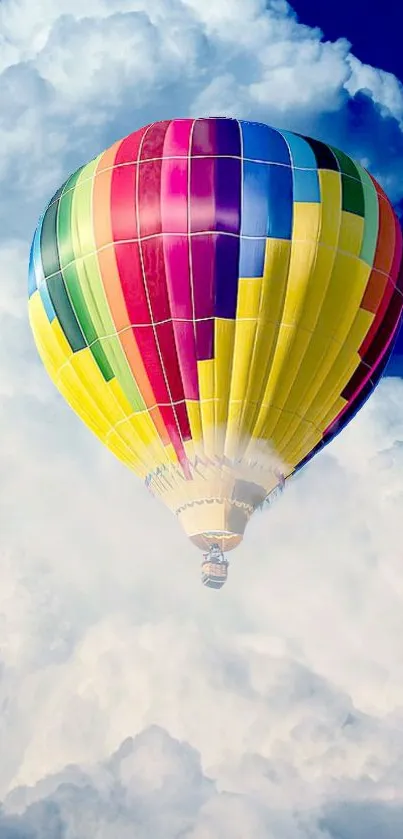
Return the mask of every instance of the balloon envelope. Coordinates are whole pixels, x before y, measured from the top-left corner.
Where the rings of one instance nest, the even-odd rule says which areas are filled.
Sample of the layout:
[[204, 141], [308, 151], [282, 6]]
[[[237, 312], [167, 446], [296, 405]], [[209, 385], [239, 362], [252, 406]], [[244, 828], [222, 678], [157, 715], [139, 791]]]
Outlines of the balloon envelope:
[[72, 175], [53, 197], [39, 223], [32, 244], [29, 277], [29, 313], [38, 350], [55, 385], [89, 428], [169, 506], [200, 549], [217, 542], [225, 551], [239, 544], [249, 517], [264, 498], [339, 432], [368, 397], [387, 364], [402, 314], [402, 239], [399, 224], [387, 197], [373, 177], [343, 152], [317, 141], [265, 125], [223, 118], [173, 120], [151, 124], [127, 136]]

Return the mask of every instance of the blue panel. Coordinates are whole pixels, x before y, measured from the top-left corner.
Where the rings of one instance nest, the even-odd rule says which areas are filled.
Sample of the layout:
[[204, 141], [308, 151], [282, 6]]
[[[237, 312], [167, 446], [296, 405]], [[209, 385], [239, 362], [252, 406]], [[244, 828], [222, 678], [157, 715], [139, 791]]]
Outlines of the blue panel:
[[242, 162], [240, 158], [217, 158], [215, 161], [214, 172], [214, 190], [213, 201], [215, 201], [215, 217], [216, 215], [215, 228], [218, 231], [223, 231], [233, 233], [239, 235], [241, 223], [241, 192]]
[[317, 166], [316, 157], [314, 151], [306, 140], [299, 136], [287, 131], [282, 131], [281, 133], [288, 143], [291, 153], [292, 164], [294, 167], [312, 169], [316, 170]]
[[267, 234], [268, 238], [276, 238], [290, 240], [292, 235], [293, 211], [293, 186], [292, 171], [289, 166], [277, 165], [270, 165], [268, 169], [269, 180], [268, 185], [269, 207]]
[[294, 202], [313, 202], [320, 203], [321, 197], [319, 179], [317, 170], [314, 171], [305, 169], [293, 169], [294, 197]]
[[288, 146], [280, 132], [270, 127], [263, 124], [241, 121], [240, 124], [242, 133], [243, 145], [243, 157], [248, 159], [280, 163], [290, 165], [290, 156]]
[[31, 245], [29, 261], [28, 278], [28, 293], [29, 299], [37, 289], [37, 283], [34, 264], [33, 258], [34, 238]]
[[49, 320], [51, 322], [55, 319], [56, 313], [50, 298], [46, 283], [42, 264], [41, 251], [41, 238], [43, 221], [44, 215], [43, 215], [38, 224], [32, 244], [32, 255], [34, 270], [35, 271], [37, 287], [39, 290], [42, 302]]
[[241, 234], [247, 236], [255, 236], [266, 237], [267, 233], [269, 206], [269, 177], [270, 167], [264, 163], [256, 163], [244, 160], [243, 170], [242, 222], [241, 227]]
[[264, 267], [266, 244], [266, 238], [256, 239], [249, 239], [241, 238], [240, 245], [240, 259], [239, 276], [243, 278], [248, 278], [262, 277], [264, 272]]
[[238, 289], [239, 267], [239, 257], [240, 241], [238, 236], [232, 236], [218, 233], [216, 243], [215, 276], [215, 317], [235, 319], [236, 315]]
[[48, 290], [46, 282], [45, 281], [40, 284], [39, 289], [40, 296], [49, 321], [51, 322], [55, 319], [56, 313], [51, 300]]

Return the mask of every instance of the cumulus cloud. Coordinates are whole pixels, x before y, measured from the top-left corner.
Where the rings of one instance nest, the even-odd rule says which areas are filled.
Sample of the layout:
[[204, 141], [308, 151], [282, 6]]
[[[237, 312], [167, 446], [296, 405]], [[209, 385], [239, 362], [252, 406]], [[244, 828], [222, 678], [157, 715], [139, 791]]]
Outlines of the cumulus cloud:
[[[3, 0], [0, 9], [1, 64], [0, 105], [0, 175], [6, 184], [1, 224], [9, 236], [30, 230], [44, 201], [70, 171], [103, 149], [104, 144], [150, 120], [177, 115], [216, 113], [261, 119], [338, 142], [373, 167], [382, 181], [389, 174], [387, 185], [394, 201], [401, 198], [400, 162], [402, 153], [401, 124], [403, 95], [400, 83], [391, 75], [361, 64], [351, 53], [349, 43], [343, 39], [333, 43], [322, 40], [320, 31], [301, 25], [286, 2], [253, 0], [221, 0], [207, 5], [188, 0], [119, 0], [112, 5], [103, 0], [93, 0], [89, 3], [42, 3], [40, 10], [21, 0]], [[351, 125], [356, 107], [361, 108], [366, 105], [368, 132], [352, 132]], [[25, 209], [18, 221], [5, 210], [14, 196]]]
[[233, 554], [228, 585], [218, 596], [199, 585], [199, 552], [187, 544], [175, 521], [109, 453], [103, 451], [56, 394], [39, 363], [26, 317], [26, 270], [31, 232], [46, 200], [72, 170], [120, 136], [146, 122], [163, 117], [219, 113], [260, 119], [326, 139], [360, 157], [382, 181], [394, 201], [402, 198], [402, 86], [394, 77], [358, 62], [347, 41], [325, 42], [318, 31], [302, 25], [284, 0], [221, 0], [209, 5], [189, 0], [43, 1], [38, 8], [24, 0], [0, 2], [0, 331], [0, 800], [0, 839], [64, 839], [111, 838], [168, 839], [365, 839], [398, 839], [402, 830], [403, 701], [402, 550], [403, 382], [386, 380], [347, 430], [292, 483], [280, 502], [251, 521], [245, 543]]
[[[321, 458], [309, 466], [271, 510], [254, 518], [245, 544], [233, 556], [229, 583], [217, 599], [199, 585], [198, 552], [185, 545], [175, 523], [109, 455], [97, 456], [88, 438], [77, 457], [74, 425], [61, 416], [50, 446], [51, 469], [27, 454], [19, 485], [13, 474], [18, 456], [6, 471], [2, 452], [3, 493], [10, 501], [2, 530], [9, 552], [3, 550], [0, 593], [2, 668], [0, 687], [0, 737], [7, 760], [0, 760], [0, 791], [4, 804], [0, 835], [9, 836], [124, 836], [213, 839], [251, 835], [289, 839], [362, 839], [362, 824], [371, 825], [396, 839], [401, 828], [402, 704], [402, 644], [401, 485], [403, 383], [385, 380], [357, 419]], [[69, 458], [58, 454], [57, 436], [68, 435]], [[11, 511], [18, 500], [22, 512], [18, 523], [12, 520]], [[33, 421], [27, 419], [18, 436], [21, 442]], [[158, 540], [150, 525], [158, 513]], [[34, 447], [44, 456], [45, 443], [37, 440]]]

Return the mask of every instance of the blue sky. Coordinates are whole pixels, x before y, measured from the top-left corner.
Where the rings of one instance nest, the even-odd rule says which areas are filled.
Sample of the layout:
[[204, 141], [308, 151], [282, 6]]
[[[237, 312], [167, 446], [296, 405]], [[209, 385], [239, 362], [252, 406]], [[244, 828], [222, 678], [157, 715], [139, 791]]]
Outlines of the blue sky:
[[[403, 24], [403, 10], [400, 4], [391, 0], [376, 3], [372, 8], [365, 0], [340, 0], [336, 3], [323, 3], [316, 0], [294, 0], [293, 6], [301, 22], [322, 29], [324, 39], [334, 40], [345, 38], [350, 42], [354, 55], [364, 63], [372, 65], [394, 74], [399, 80], [403, 80], [403, 55], [401, 41], [401, 35]], [[395, 351], [388, 368], [388, 375], [403, 376], [403, 331], [402, 329], [395, 346]], [[397, 203], [396, 208], [401, 215], [401, 205]], [[357, 112], [360, 119], [360, 106], [357, 106]]]
[[86, 0], [2, 0], [0, 7], [0, 529], [0, 838], [17, 839], [232, 839], [399, 839], [403, 832], [401, 769], [403, 762], [403, 526], [403, 379], [387, 377], [348, 428], [302, 472], [278, 503], [252, 520], [245, 543], [233, 555], [228, 584], [217, 600], [199, 584], [199, 553], [188, 544], [168, 511], [157, 505], [133, 475], [101, 448], [55, 392], [39, 362], [27, 321], [27, 263], [32, 232], [45, 203], [68, 174], [116, 139], [151, 120], [172, 116], [224, 114], [260, 120], [323, 138], [358, 157], [381, 182], [397, 207], [403, 200], [403, 88], [392, 67], [376, 54], [356, 47], [341, 4], [333, 10], [337, 25], [322, 38], [310, 17], [302, 24], [285, 0], [214, 0]]
[[366, 0], [340, 0], [336, 3], [323, 3], [318, 0], [294, 0], [293, 6], [301, 22], [313, 27], [317, 26], [323, 31], [324, 37], [330, 40], [345, 38], [350, 41], [354, 54], [363, 62], [393, 73], [399, 78], [403, 78], [403, 57], [401, 47], [401, 31], [403, 20], [403, 11], [401, 5], [393, 0], [378, 2], [370, 8]]

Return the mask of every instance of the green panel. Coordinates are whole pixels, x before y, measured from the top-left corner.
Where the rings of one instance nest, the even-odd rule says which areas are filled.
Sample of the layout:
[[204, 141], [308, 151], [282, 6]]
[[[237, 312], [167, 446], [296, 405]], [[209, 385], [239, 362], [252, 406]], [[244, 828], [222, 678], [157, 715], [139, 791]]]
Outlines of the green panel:
[[58, 272], [47, 280], [47, 288], [60, 325], [73, 352], [77, 352], [86, 347], [86, 342], [83, 335], [68, 297], [61, 272]]
[[75, 263], [72, 263], [62, 271], [66, 287], [78, 320], [85, 337], [88, 344], [92, 344], [99, 337], [96, 332], [94, 325], [90, 317], [82, 292], [79, 279], [77, 272]]
[[118, 336], [114, 335], [103, 340], [102, 342], [105, 352], [109, 358], [113, 358], [113, 365], [116, 377], [126, 397], [133, 408], [134, 411], [145, 411], [146, 405], [142, 397], [135, 381], [133, 375], [121, 346]]
[[66, 184], [65, 190], [61, 198], [60, 203], [58, 222], [58, 234], [59, 248], [63, 277], [69, 297], [84, 336], [94, 358], [105, 380], [109, 381], [114, 377], [114, 373], [109, 363], [102, 346], [97, 340], [99, 338], [84, 298], [77, 269], [76, 255], [74, 249], [74, 242], [73, 227], [75, 223], [72, 213], [75, 193], [78, 180], [83, 177], [92, 178], [94, 167], [94, 162], [84, 167], [73, 175]]
[[379, 201], [375, 186], [369, 175], [363, 167], [357, 164], [357, 168], [363, 185], [365, 209], [365, 219], [364, 234], [360, 254], [360, 258], [369, 265], [372, 266], [374, 262], [376, 250], [379, 228]]
[[105, 361], [120, 385], [134, 411], [144, 410], [146, 406], [139, 392], [120, 342], [116, 335], [116, 328], [111, 315], [100, 272], [94, 236], [92, 209], [93, 178], [98, 162], [97, 158], [83, 170], [74, 190], [71, 211], [72, 222], [71, 226], [75, 276], [74, 287], [81, 319], [86, 314], [87, 323], [92, 325], [93, 334], [98, 341], [89, 349], [97, 353], [96, 360], [100, 359], [105, 367]]
[[105, 353], [101, 344], [98, 340], [90, 348], [92, 354], [104, 378], [107, 382], [114, 378], [114, 373], [106, 357]]
[[352, 159], [338, 149], [330, 147], [337, 158], [340, 167], [342, 180], [342, 210], [364, 217], [365, 211], [363, 186], [356, 166]]
[[55, 274], [60, 271], [60, 267], [56, 232], [57, 226], [58, 202], [57, 200], [49, 205], [45, 213], [42, 225], [40, 242], [41, 258], [45, 278]]

